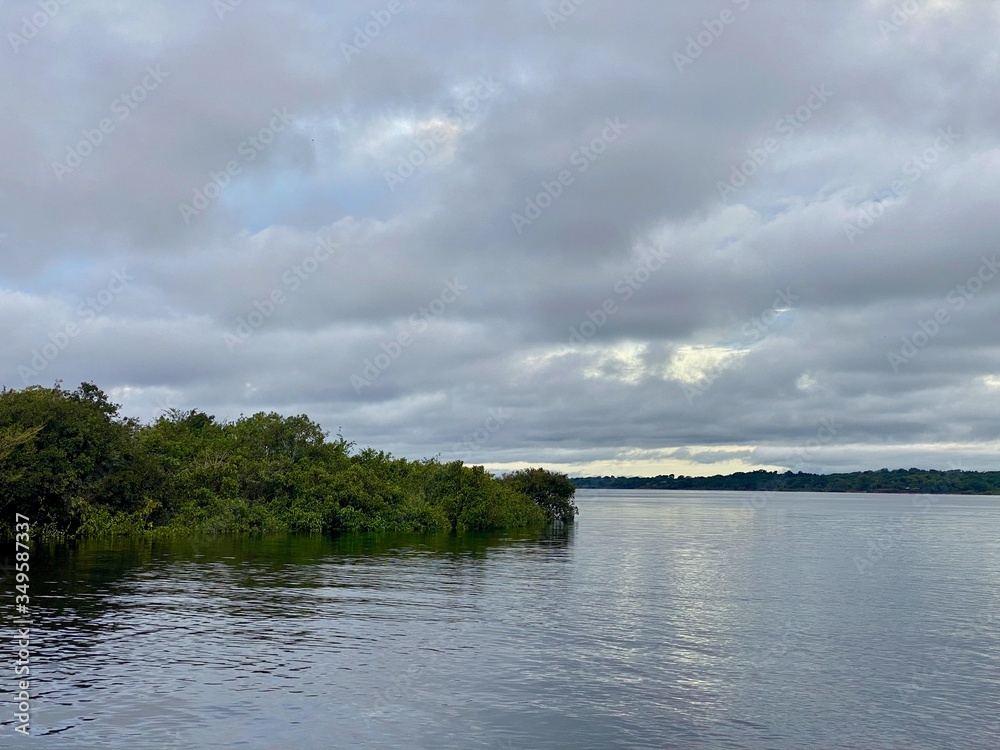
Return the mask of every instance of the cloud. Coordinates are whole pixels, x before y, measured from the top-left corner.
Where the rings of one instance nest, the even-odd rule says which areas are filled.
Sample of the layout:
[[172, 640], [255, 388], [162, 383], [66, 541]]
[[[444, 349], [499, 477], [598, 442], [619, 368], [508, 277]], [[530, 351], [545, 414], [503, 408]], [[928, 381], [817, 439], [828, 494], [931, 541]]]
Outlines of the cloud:
[[[462, 458], [497, 468], [545, 463], [579, 472], [708, 474], [755, 467], [830, 470], [912, 466], [995, 468], [1000, 280], [992, 275], [1000, 248], [1000, 58], [994, 48], [1000, 14], [990, 3], [857, 1], [806, 9], [768, 2], [586, 3], [553, 23], [551, 2], [411, 4], [307, 2], [182, 6], [149, 0], [140, 7], [116, 2], [65, 4], [28, 38], [23, 32], [38, 4], [13, 1], [0, 10], [5, 59], [0, 130], [0, 326], [0, 382], [9, 387], [91, 380], [110, 390], [130, 414], [150, 419], [169, 404], [230, 417], [263, 409], [310, 414], [331, 431], [408, 456]], [[838, 429], [803, 453], [832, 417]], [[116, 271], [131, 278], [118, 292], [109, 291]], [[369, 362], [378, 375], [356, 388]]]

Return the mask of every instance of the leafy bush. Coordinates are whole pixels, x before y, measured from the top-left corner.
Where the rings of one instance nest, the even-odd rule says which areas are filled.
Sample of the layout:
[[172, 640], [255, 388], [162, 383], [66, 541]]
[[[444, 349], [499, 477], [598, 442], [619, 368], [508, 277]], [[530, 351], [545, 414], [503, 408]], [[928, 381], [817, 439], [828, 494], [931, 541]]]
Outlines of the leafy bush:
[[147, 426], [123, 417], [102, 391], [88, 382], [71, 392], [55, 387], [0, 391], [0, 510], [10, 516], [16, 511], [31, 517], [36, 536], [84, 536], [174, 531], [178, 533], [242, 533], [286, 530], [316, 533], [398, 531], [486, 530], [538, 525], [550, 520], [570, 520], [575, 513], [565, 477], [536, 468], [497, 480], [480, 466], [468, 467], [461, 462], [409, 461], [368, 447], [352, 454], [353, 445], [339, 436], [333, 441], [305, 415], [289, 417], [263, 412], [222, 423], [204, 412], [171, 410]]
[[553, 521], [572, 522], [579, 511], [577, 507], [572, 501], [575, 494], [575, 486], [567, 475], [550, 472], [540, 468], [530, 468], [511, 473], [504, 477], [503, 483], [534, 501], [543, 511], [548, 520]]

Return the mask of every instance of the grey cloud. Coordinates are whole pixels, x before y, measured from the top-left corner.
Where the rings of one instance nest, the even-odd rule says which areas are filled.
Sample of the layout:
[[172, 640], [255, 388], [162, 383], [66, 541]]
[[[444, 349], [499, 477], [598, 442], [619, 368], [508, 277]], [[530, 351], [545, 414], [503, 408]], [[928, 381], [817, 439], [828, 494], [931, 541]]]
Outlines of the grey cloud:
[[[776, 2], [585, 3], [553, 27], [546, 15], [558, 2], [402, 4], [350, 60], [343, 48], [387, 9], [388, 2], [240, 4], [220, 19], [210, 3], [180, 6], [149, 0], [134, 7], [105, 2], [70, 4], [16, 52], [7, 40], [37, 4], [9, 2], [0, 14], [5, 47], [0, 102], [9, 115], [0, 126], [0, 322], [4, 328], [0, 382], [20, 388], [26, 365], [38, 383], [96, 381], [141, 418], [152, 418], [170, 401], [230, 418], [261, 409], [310, 414], [331, 431], [408, 456], [462, 457], [495, 466], [547, 462], [573, 471], [703, 473], [759, 466], [828, 471], [903, 465], [994, 467], [1000, 383], [1000, 279], [989, 278], [959, 306], [948, 298], [1000, 251], [998, 73], [993, 49], [1000, 18], [991, 5], [925, 1], [897, 27], [892, 2], [854, 2], [802, 7]], [[107, 117], [114, 128], [61, 182], [51, 166]], [[92, 316], [79, 308], [124, 267], [136, 280]], [[726, 10], [734, 19], [679, 71], [676, 57]], [[142, 83], [152, 65], [170, 73], [120, 119], [120, 97]], [[500, 85], [468, 118], [455, 110], [485, 75]], [[452, 278], [467, 288], [437, 316], [419, 317]], [[442, 122], [448, 135], [424, 165], [410, 154]], [[219, 179], [226, 182], [188, 222], [178, 207]], [[283, 107], [292, 117], [263, 147], [247, 146]], [[592, 158], [580, 154], [606, 131], [609, 118], [627, 125]], [[839, 421], [833, 437], [796, 459], [831, 414]], [[415, 164], [413, 175], [392, 187], [384, 175], [405, 157]], [[531, 202], [548, 204], [519, 233], [511, 217]], [[510, 413], [499, 428], [473, 440], [492, 408]], [[358, 389], [351, 380], [384, 353], [373, 382]], [[785, 127], [818, 87], [832, 94]], [[661, 266], [636, 276], [651, 248], [667, 254]], [[320, 237], [337, 249], [304, 271]], [[552, 199], [539, 198], [564, 170], [573, 178]], [[779, 289], [797, 297], [770, 320]], [[949, 316], [931, 336], [927, 323], [942, 308]], [[933, 152], [941, 128], [960, 137]], [[59, 348], [67, 323], [81, 329]], [[413, 341], [388, 356], [403, 332]], [[250, 335], [230, 346], [241, 324]], [[275, 291], [283, 299], [264, 315]]]

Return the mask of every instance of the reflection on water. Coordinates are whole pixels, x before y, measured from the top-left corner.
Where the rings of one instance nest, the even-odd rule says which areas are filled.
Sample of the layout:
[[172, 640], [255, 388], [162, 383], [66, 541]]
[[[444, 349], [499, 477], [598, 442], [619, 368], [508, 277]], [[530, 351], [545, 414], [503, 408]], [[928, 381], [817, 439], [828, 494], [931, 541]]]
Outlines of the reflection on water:
[[[161, 542], [88, 542], [72, 548], [36, 548], [32, 558], [34, 733], [37, 746], [65, 748], [596, 748], [899, 748], [994, 747], [1000, 728], [1000, 512], [994, 498], [950, 498], [906, 523], [871, 568], [859, 573], [853, 558], [910, 506], [905, 496], [787, 495], [749, 511], [736, 493], [580, 492], [581, 517], [576, 526], [534, 533], [238, 538]], [[0, 727], [0, 747], [14, 746], [11, 721]]]

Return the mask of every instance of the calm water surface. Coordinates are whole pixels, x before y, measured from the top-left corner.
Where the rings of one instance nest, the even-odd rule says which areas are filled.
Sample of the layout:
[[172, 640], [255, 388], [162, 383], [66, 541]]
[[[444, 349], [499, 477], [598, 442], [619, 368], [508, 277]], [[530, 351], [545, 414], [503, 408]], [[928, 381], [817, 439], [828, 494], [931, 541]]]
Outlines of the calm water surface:
[[1000, 748], [1000, 498], [779, 494], [749, 508], [747, 493], [580, 491], [580, 520], [570, 530], [503, 535], [232, 539], [157, 544], [87, 543], [75, 549], [35, 549], [32, 560], [34, 698], [31, 743], [12, 732], [10, 703], [0, 728], [0, 747], [181, 749], [196, 748], [771, 748]]

